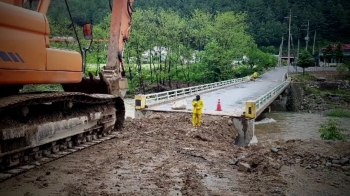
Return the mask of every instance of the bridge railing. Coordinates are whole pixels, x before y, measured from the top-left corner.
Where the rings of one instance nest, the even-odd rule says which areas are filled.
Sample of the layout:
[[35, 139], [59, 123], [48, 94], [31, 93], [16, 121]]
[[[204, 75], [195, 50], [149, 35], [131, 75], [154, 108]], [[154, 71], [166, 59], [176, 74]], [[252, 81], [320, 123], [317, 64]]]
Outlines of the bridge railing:
[[277, 86], [276, 87], [260, 97], [254, 100], [247, 101], [246, 103], [245, 116], [248, 118], [256, 118], [259, 111], [261, 109], [269, 102], [277, 96], [282, 93], [285, 88], [290, 84], [290, 78], [289, 78]]
[[245, 77], [227, 80], [219, 82], [212, 83], [196, 86], [173, 90], [164, 92], [154, 93], [144, 95], [145, 97], [145, 105], [148, 106], [165, 102], [171, 101], [175, 99], [183, 98], [196, 94], [210, 91], [218, 89], [224, 87], [245, 82], [250, 80], [249, 76]]

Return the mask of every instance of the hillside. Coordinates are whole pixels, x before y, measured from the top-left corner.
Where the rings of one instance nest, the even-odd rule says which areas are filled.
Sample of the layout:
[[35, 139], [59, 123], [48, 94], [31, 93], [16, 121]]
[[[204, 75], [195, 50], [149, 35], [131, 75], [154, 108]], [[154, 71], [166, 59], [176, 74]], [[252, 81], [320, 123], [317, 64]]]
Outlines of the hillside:
[[[135, 0], [134, 6], [135, 10], [139, 8], [144, 9], [154, 8], [173, 9], [183, 16], [189, 16], [197, 9], [214, 14], [218, 12], [234, 11], [235, 12], [246, 12], [248, 16], [247, 21], [249, 25], [249, 31], [259, 46], [279, 46], [282, 35], [286, 39], [288, 35], [288, 19], [283, 18], [288, 16], [290, 8], [293, 14], [292, 25], [292, 33], [294, 42], [299, 38], [302, 42], [306, 34], [306, 28], [308, 19], [310, 26], [310, 34], [311, 42], [315, 31], [317, 31], [317, 39], [319, 44], [324, 45], [320, 40], [348, 42], [349, 40], [347, 34], [350, 30], [350, 1], [334, 0], [321, 1], [315, 0], [238, 0], [233, 1], [229, 0], [193, 0], [189, 1], [179, 0]], [[69, 2], [74, 19], [78, 24], [87, 21], [91, 21], [96, 24], [101, 22], [109, 13], [109, 4], [105, 1], [83, 0], [70, 0]], [[65, 7], [64, 1], [57, 0], [53, 0], [53, 5], [50, 11], [49, 16], [58, 21], [62, 20], [65, 16], [62, 11]]]

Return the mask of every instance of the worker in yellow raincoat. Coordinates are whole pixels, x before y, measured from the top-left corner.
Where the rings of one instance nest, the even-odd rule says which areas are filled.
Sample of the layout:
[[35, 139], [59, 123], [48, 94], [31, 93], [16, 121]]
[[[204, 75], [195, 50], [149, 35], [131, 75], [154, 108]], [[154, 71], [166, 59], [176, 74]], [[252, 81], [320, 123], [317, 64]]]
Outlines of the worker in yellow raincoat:
[[193, 109], [192, 116], [192, 122], [193, 126], [200, 126], [201, 124], [202, 115], [202, 111], [204, 104], [202, 98], [201, 100], [199, 95], [197, 95], [195, 99], [192, 102]]
[[258, 76], [258, 73], [256, 72], [255, 73], [254, 71], [253, 76], [255, 80]]

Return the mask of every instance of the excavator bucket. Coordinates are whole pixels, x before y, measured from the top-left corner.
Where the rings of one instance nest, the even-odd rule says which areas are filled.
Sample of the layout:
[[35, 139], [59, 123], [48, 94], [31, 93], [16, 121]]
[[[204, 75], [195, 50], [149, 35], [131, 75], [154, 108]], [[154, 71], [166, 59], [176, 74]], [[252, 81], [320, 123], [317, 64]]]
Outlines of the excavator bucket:
[[83, 77], [82, 81], [80, 83], [74, 84], [62, 84], [63, 89], [67, 92], [81, 92], [89, 94], [111, 94], [119, 97], [124, 98], [125, 95], [128, 88], [127, 79], [113, 76], [106, 77], [103, 73], [104, 72], [99, 72], [99, 76], [95, 76], [91, 73], [89, 73], [89, 77]]

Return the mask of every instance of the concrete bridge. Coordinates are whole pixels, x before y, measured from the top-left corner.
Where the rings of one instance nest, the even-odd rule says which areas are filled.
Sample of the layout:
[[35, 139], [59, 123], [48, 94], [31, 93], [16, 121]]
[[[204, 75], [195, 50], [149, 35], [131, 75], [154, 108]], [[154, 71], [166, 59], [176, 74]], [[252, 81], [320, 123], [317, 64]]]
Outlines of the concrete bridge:
[[[142, 118], [154, 112], [175, 112], [192, 113], [192, 108], [191, 103], [197, 94], [200, 94], [204, 102], [203, 114], [212, 115], [218, 115], [229, 116], [231, 119], [235, 128], [239, 131], [240, 135], [236, 142], [237, 145], [245, 145], [256, 142], [256, 138], [254, 138], [254, 123], [256, 118], [265, 111], [274, 100], [287, 88], [290, 83], [290, 81], [287, 75], [287, 67], [281, 67], [279, 68], [275, 68], [267, 72], [254, 81], [251, 81], [249, 77], [234, 79], [192, 87], [163, 92], [144, 95], [139, 95], [135, 96], [135, 118]], [[175, 101], [179, 101], [182, 100], [186, 100], [187, 104], [187, 108], [184, 110], [173, 110], [171, 107]], [[216, 111], [218, 101], [220, 100], [222, 111]]]

